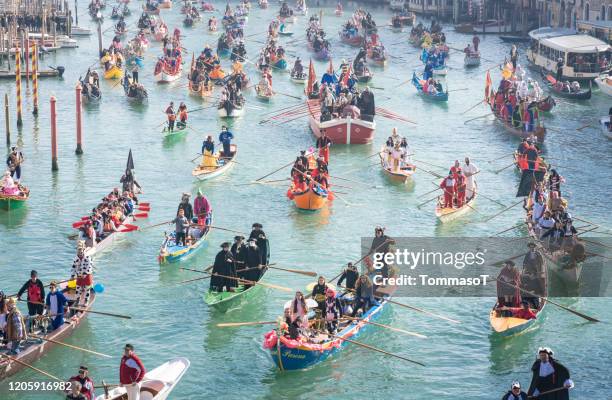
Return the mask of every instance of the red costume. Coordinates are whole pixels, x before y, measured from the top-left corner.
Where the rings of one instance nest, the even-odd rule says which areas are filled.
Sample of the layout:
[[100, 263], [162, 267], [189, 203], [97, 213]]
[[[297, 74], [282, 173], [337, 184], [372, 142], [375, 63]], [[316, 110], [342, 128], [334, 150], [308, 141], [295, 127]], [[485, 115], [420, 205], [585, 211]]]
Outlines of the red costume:
[[440, 187], [444, 192], [444, 208], [453, 208], [453, 197], [456, 190], [456, 183], [454, 177], [447, 177], [442, 180]]
[[75, 381], [80, 383], [81, 385], [81, 391], [80, 393], [84, 395], [87, 399], [87, 400], [91, 400], [93, 399], [94, 391], [94, 384], [93, 380], [88, 377], [82, 378], [78, 375], [77, 375], [70, 378], [69, 381]]
[[[465, 201], [466, 191], [466, 181], [465, 177], [462, 173], [458, 173], [457, 176], [456, 180], [457, 196], [457, 207], [462, 207]], [[460, 169], [459, 172], [461, 171]]]
[[512, 314], [514, 317], [527, 320], [534, 319], [536, 318], [536, 314], [528, 308], [526, 309], [522, 308], [519, 310]]
[[324, 137], [322, 136], [317, 139], [316, 143], [317, 149], [318, 147], [319, 157], [323, 158], [326, 164], [330, 163], [329, 162], [329, 147], [331, 144], [331, 140], [326, 136]]
[[146, 372], [145, 368], [143, 364], [139, 358], [134, 353], [130, 356], [123, 356], [121, 360], [120, 367], [120, 383], [126, 385], [142, 381]]

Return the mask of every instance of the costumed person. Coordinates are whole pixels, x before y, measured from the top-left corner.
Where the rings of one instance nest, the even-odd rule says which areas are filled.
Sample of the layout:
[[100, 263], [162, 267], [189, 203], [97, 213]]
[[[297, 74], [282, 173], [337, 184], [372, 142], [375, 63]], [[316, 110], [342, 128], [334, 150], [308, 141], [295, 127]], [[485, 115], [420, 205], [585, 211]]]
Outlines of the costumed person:
[[444, 192], [444, 205], [443, 203], [444, 208], [453, 208], [453, 198], [455, 194], [457, 187], [455, 178], [452, 170], [450, 170], [448, 176], [442, 180], [439, 186]]
[[247, 240], [246, 253], [246, 268], [249, 270], [245, 272], [244, 276], [246, 280], [257, 281], [262, 277], [264, 267], [261, 263], [262, 258], [259, 247], [257, 246], [257, 242], [255, 238]]
[[[574, 383], [570, 378], [570, 372], [566, 367], [553, 358], [554, 352], [549, 348], [540, 348], [538, 351], [538, 358], [534, 363], [532, 367], [532, 380], [527, 394], [540, 400], [569, 400], [569, 389], [574, 388]], [[543, 394], [556, 389], [561, 389], [552, 393]]]
[[17, 355], [20, 351], [19, 346], [22, 341], [27, 340], [27, 331], [24, 319], [17, 307], [15, 297], [10, 297], [7, 301], [7, 305], [6, 326], [5, 330], [4, 341], [8, 342], [8, 347], [10, 350], [10, 354]]
[[355, 289], [355, 285], [359, 277], [359, 273], [356, 266], [355, 266], [350, 261], [347, 266], [344, 270], [338, 281], [338, 287], [341, 287], [344, 280], [346, 279], [346, 289]]
[[185, 213], [184, 209], [179, 209], [177, 216], [170, 222], [175, 224], [175, 244], [178, 246], [188, 246], [187, 240], [188, 230], [190, 225], [190, 221], [185, 217]]
[[238, 285], [237, 279], [233, 279], [236, 277], [236, 270], [234, 260], [231, 252], [230, 251], [230, 242], [225, 242], [221, 244], [222, 250], [218, 252], [215, 258], [214, 265], [213, 265], [210, 289], [219, 292], [223, 292], [225, 288], [229, 292], [233, 292]]
[[[93, 276], [94, 264], [90, 256], [85, 254], [86, 247], [84, 241], [79, 241], [77, 248], [77, 254], [73, 261], [71, 272], [71, 280], [76, 280], [76, 293], [75, 302], [76, 306], [83, 305], [85, 306], [89, 304], [90, 292], [90, 288], [93, 283]], [[84, 301], [82, 298], [84, 292]]]
[[376, 304], [376, 301], [374, 297], [374, 291], [372, 282], [367, 275], [361, 275], [358, 280], [356, 285], [355, 292], [355, 307], [352, 314], [352, 318], [358, 315], [361, 309], [361, 315], [365, 314], [371, 307], [371, 306]]
[[194, 201], [193, 209], [197, 224], [201, 226], [210, 224], [210, 216], [212, 209], [210, 203], [206, 197], [199, 188], [196, 197]]
[[10, 172], [11, 177], [18, 181], [20, 180], [21, 176], [21, 166], [24, 160], [22, 152], [17, 150], [17, 147], [12, 147], [9, 155], [8, 155], [6, 163]]
[[124, 348], [124, 354], [121, 358], [119, 375], [120, 375], [120, 385], [125, 388], [127, 393], [127, 400], [140, 400], [140, 388], [141, 382], [146, 374], [146, 370], [144, 365], [138, 356], [135, 354], [133, 345], [127, 343]]
[[57, 284], [54, 280], [50, 284], [50, 291], [47, 295], [45, 303], [47, 313], [50, 318], [52, 318], [52, 330], [55, 330], [63, 326], [64, 322], [64, 313], [68, 311], [67, 305], [68, 301], [64, 295], [59, 291], [57, 289]]
[[527, 400], [528, 396], [525, 392], [521, 390], [521, 386], [519, 382], [518, 381], [514, 381], [511, 386], [511, 388], [502, 398], [502, 400]]
[[325, 295], [328, 288], [325, 278], [319, 275], [317, 283], [313, 287], [311, 294], [311, 297], [316, 301], [318, 305], [317, 307], [320, 312], [324, 315], [325, 305]]
[[176, 114], [174, 110], [174, 103], [172, 102], [171, 101], [165, 112], [167, 116], [168, 124], [168, 129], [171, 133], [174, 129], [174, 126], [176, 118]]
[[517, 307], [521, 303], [520, 292], [518, 288], [520, 284], [520, 274], [512, 260], [505, 261], [505, 263], [498, 276], [497, 288], [498, 302], [498, 307]]
[[3, 178], [0, 182], [0, 189], [2, 194], [16, 196], [21, 192], [18, 186], [15, 182], [11, 176], [9, 171], [6, 171]]
[[261, 265], [268, 265], [269, 263], [270, 254], [269, 243], [266, 235], [263, 229], [262, 224], [258, 223], [252, 223], [252, 230], [250, 234], [249, 239], [255, 239], [260, 250], [261, 256]]
[[[381, 226], [375, 226], [375, 235], [372, 241], [369, 252], [368, 254], [376, 259], [380, 259], [383, 265], [381, 269], [382, 275], [384, 277], [388, 277], [389, 266], [384, 260], [386, 255], [390, 250], [391, 245], [395, 244], [395, 240], [383, 233], [385, 229]], [[370, 271], [372, 267], [372, 262], [370, 257], [366, 258], [366, 263]]]
[[465, 157], [465, 163], [463, 167], [463, 172], [466, 179], [466, 201], [470, 201], [474, 197], [476, 186], [476, 182], [474, 176], [479, 173], [479, 169], [472, 163], [469, 157]]
[[341, 314], [342, 307], [339, 300], [336, 295], [333, 289], [327, 287], [325, 294], [325, 309], [324, 314], [325, 316], [326, 328], [329, 333], [334, 334], [337, 332], [338, 325]]
[[76, 382], [80, 384], [81, 388], [80, 393], [88, 400], [92, 400], [95, 398], [94, 387], [94, 382], [89, 376], [88, 368], [85, 366], [80, 366], [77, 375], [73, 376], [69, 379], [69, 382]]
[[247, 249], [244, 240], [244, 236], [238, 235], [234, 237], [234, 242], [230, 249], [234, 263], [236, 267], [237, 276], [240, 278], [245, 279], [243, 270], [247, 269], [246, 264]]
[[120, 183], [122, 183], [122, 190], [131, 194], [132, 195], [136, 195], [136, 187], [140, 191], [142, 188], [136, 180], [132, 169], [127, 169], [120, 179]]
[[185, 218], [189, 221], [193, 221], [194, 213], [193, 208], [190, 202], [190, 197], [191, 197], [190, 193], [186, 192], [184, 192], [181, 197], [181, 201], [178, 206], [176, 214], [178, 215], [180, 210], [183, 210]]
[[332, 143], [330, 138], [326, 134], [325, 129], [321, 129], [320, 133], [320, 137], [316, 141], [316, 146], [318, 150], [318, 155], [323, 158], [326, 164], [330, 163], [329, 162], [329, 148]]
[[187, 106], [182, 102], [181, 102], [178, 108], [178, 113], [179, 121], [176, 127], [183, 128], [186, 126], [188, 117]]
[[227, 126], [223, 125], [221, 133], [219, 135], [219, 141], [223, 146], [223, 157], [231, 157], [232, 152], [231, 151], [231, 140], [234, 139], [234, 135], [228, 130]]
[[27, 328], [30, 333], [32, 330], [32, 324], [33, 317], [43, 314], [44, 308], [45, 292], [43, 282], [38, 278], [38, 274], [36, 270], [32, 270], [30, 274], [30, 278], [20, 289], [17, 294], [17, 299], [20, 300], [23, 293], [27, 291], [27, 299], [28, 313], [29, 317], [27, 321]]
[[302, 292], [297, 291], [293, 300], [290, 305], [290, 329], [292, 324], [296, 331], [300, 328], [308, 329], [309, 325], [308, 317], [307, 315], [309, 310]]
[[202, 155], [202, 160], [200, 164], [200, 168], [211, 168], [216, 169], [218, 166], [217, 162], [217, 158], [214, 153], [215, 149], [213, 138], [209, 135], [203, 143], [201, 151]]
[[457, 208], [461, 208], [464, 204], [466, 196], [466, 189], [467, 185], [466, 183], [466, 179], [461, 168], [458, 168], [456, 176], [456, 185], [457, 193], [456, 191]]

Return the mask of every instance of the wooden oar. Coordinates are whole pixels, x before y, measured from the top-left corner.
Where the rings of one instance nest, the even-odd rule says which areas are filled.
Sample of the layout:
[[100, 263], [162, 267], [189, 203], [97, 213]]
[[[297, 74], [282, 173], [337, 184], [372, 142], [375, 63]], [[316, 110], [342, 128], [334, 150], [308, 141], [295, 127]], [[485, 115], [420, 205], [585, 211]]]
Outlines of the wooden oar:
[[463, 115], [475, 108], [482, 103], [483, 103], [483, 100], [480, 101], [473, 106], [471, 107], [467, 110], [460, 114]]
[[418, 196], [419, 197], [423, 197], [427, 195], [437, 191], [437, 190], [441, 190], [441, 188], [440, 187], [436, 187], [436, 188], [428, 192]]
[[486, 161], [489, 163], [500, 160], [501, 159], [511, 156], [512, 156], [516, 153], [512, 152], [514, 153], [510, 153], [500, 157], [496, 158], [492, 160]]
[[387, 300], [389, 303], [393, 304], [410, 309], [425, 314], [444, 320], [448, 321], [453, 323], [460, 324], [460, 321], [447, 317], [416, 307], [401, 303], [397, 302], [393, 300]]
[[42, 340], [57, 344], [63, 346], [74, 349], [78, 350], [92, 354], [97, 355], [108, 358], [112, 358], [112, 356], [101, 353], [83, 348], [65, 343], [51, 339], [46, 338], [41, 336], [30, 334], [29, 336]]
[[557, 392], [564, 390], [569, 390], [569, 388], [563, 387], [559, 387], [561, 388], [557, 388], [540, 393], [537, 395], [532, 395], [527, 397], [530, 399], [536, 399], [541, 397], [542, 396]]
[[524, 201], [522, 198], [521, 200], [508, 207], [484, 221], [484, 222], [488, 222], [494, 218], [509, 210]]
[[[296, 161], [292, 161], [275, 170], [270, 173], [263, 176], [257, 179], [256, 180], [256, 181], [260, 181], [265, 178], [293, 164]], [[310, 155], [314, 154], [314, 152], [309, 153], [305, 154], [306, 157]]]
[[289, 288], [272, 284], [265, 283], [257, 281], [253, 281], [229, 276], [223, 275], [216, 273], [214, 273], [210, 275], [213, 276], [217, 276], [228, 279], [235, 280], [242, 283], [245, 283], [253, 285], [259, 285], [284, 291], [292, 293], [294, 292], [294, 290]]
[[503, 233], [519, 228], [523, 226], [525, 224], [523, 223], [516, 225], [504, 230], [494, 234], [494, 236], [497, 236]]
[[416, 159], [413, 160], [417, 162], [418, 162], [435, 167], [439, 168], [443, 170], [449, 170], [450, 168], [445, 167], [434, 164], [420, 160]]
[[470, 119], [466, 121], [464, 121], [464, 125], [467, 124], [467, 123], [477, 119], [483, 118], [494, 114], [491, 112], [490, 112], [486, 114], [481, 116]]
[[[183, 281], [178, 282], [177, 285], [179, 285], [192, 282], [197, 281], [208, 279], [209, 279], [213, 276], [211, 275], [207, 275], [209, 276], [197, 278]], [[203, 271], [199, 271], [197, 272], [201, 272]]]
[[427, 204], [434, 200], [438, 199], [439, 195], [436, 195], [435, 197], [428, 200], [417, 205], [417, 209], [419, 209], [426, 204]]
[[342, 340], [373, 351], [378, 352], [382, 354], [390, 356], [419, 365], [425, 366], [425, 364], [418, 362], [396, 354], [392, 353], [386, 351], [366, 344], [349, 339], [345, 337], [333, 334], [326, 331], [322, 331], [314, 329], [316, 331], [323, 334]]
[[73, 310], [82, 312], [86, 312], [103, 315], [115, 317], [125, 319], [131, 319], [132, 317], [130, 316], [106, 312], [89, 310], [81, 308], [73, 307], [69, 307]]
[[171, 221], [165, 221], [167, 222], [163, 222], [152, 225], [149, 225], [145, 227], [141, 228], [139, 228], [139, 231], [141, 231], [156, 227], [163, 225], [170, 224], [173, 222]]
[[[394, 241], [391, 239], [384, 240], [385, 241], [362, 257], [360, 259], [353, 263], [354, 266], [356, 266], [366, 258], [372, 254], [373, 253], [374, 253], [384, 245], [387, 244], [391, 243]], [[331, 283], [337, 279], [343, 274], [344, 270], [341, 272], [330, 280], [329, 279], [329, 283]]]
[[413, 332], [412, 332], [397, 328], [387, 325], [374, 322], [365, 320], [366, 319], [361, 318], [357, 318], [346, 316], [344, 318], [361, 322], [388, 329], [396, 332], [403, 333], [408, 335], [415, 336], [421, 338], [427, 338], [427, 336]]
[[293, 273], [304, 275], [312, 277], [316, 277], [318, 275], [316, 272], [308, 271], [304, 271], [292, 269], [283, 268], [279, 267], [275, 267], [268, 265], [269, 268], [274, 269], [280, 270]]
[[216, 229], [229, 232], [235, 233], [243, 235], [247, 235], [248, 234], [240, 231], [225, 228], [216, 226], [209, 225], [208, 228]]
[[601, 322], [597, 319], [589, 316], [585, 314], [579, 312], [555, 302], [546, 297], [540, 296], [535, 293], [528, 291], [510, 283], [505, 281], [503, 281], [498, 278], [496, 280], [501, 283], [519, 290], [524, 293], [528, 294], [532, 297], [537, 297], [558, 307], [574, 314], [591, 322]]
[[246, 322], [226, 323], [219, 323], [215, 325], [218, 327], [236, 327], [245, 326], [262, 325], [273, 324], [277, 324], [277, 321], [255, 321], [251, 322]]
[[35, 371], [52, 379], [56, 381], [64, 382], [65, 380], [66, 379], [61, 379], [53, 375], [35, 367], [20, 360], [4, 354], [0, 354], [0, 357], [4, 357], [12, 361], [22, 365]]
[[433, 176], [437, 178], [444, 178], [444, 176], [434, 172], [421, 167], [419, 169], [424, 171]]

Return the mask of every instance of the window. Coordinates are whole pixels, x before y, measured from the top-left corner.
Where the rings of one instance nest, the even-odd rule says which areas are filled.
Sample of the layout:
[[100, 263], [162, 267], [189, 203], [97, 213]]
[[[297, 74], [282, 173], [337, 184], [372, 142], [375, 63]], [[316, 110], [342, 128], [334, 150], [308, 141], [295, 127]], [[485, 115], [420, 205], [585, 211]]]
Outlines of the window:
[[586, 3], [584, 7], [583, 19], [587, 21], [590, 20], [590, 8], [589, 3]]
[[606, 9], [605, 5], [602, 5], [600, 15], [600, 20], [605, 21], [606, 19]]

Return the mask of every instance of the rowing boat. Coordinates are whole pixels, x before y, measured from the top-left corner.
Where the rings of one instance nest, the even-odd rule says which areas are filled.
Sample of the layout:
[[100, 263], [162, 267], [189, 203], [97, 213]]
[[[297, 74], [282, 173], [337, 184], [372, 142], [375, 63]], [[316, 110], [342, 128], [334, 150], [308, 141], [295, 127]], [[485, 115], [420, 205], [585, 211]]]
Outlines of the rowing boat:
[[176, 61], [178, 65], [174, 68], [169, 68], [166, 63], [161, 60], [156, 64], [154, 74], [154, 81], [161, 83], [167, 83], [172, 82], [177, 80], [181, 77], [182, 71], [181, 61], [180, 56]]
[[166, 235], [160, 249], [158, 259], [160, 263], [172, 263], [185, 260], [208, 243], [206, 240], [210, 230], [209, 226], [213, 223], [212, 212], [208, 218], [207, 216], [206, 225], [203, 226], [199, 225], [192, 226], [189, 230], [190, 236], [198, 239], [189, 245], [177, 244], [175, 238], [175, 232], [172, 232], [168, 235]]
[[[17, 360], [26, 364], [32, 364], [49, 352], [49, 350], [57, 345], [51, 341], [56, 341], [63, 342], [78, 328], [83, 320], [87, 317], [88, 312], [78, 312], [70, 318], [66, 318], [65, 323], [60, 327], [47, 334], [37, 333], [37, 335], [49, 340], [40, 340], [32, 338], [25, 341], [25, 348], [21, 350], [18, 355], [10, 356]], [[0, 381], [17, 373], [25, 368], [24, 364], [0, 357]], [[76, 290], [68, 287], [66, 283], [60, 284], [63, 289], [69, 288], [63, 295], [66, 296], [70, 303], [74, 302], [76, 295]], [[88, 305], [81, 307], [86, 310], [91, 309], [96, 297], [95, 291], [91, 290]]]
[[442, 223], [450, 222], [462, 216], [472, 209], [472, 207], [476, 199], [478, 192], [477, 187], [475, 182], [474, 185], [474, 194], [472, 198], [467, 201], [461, 207], [457, 208], [453, 207], [453, 208], [444, 207], [444, 195], [439, 195], [435, 210], [435, 214], [438, 220]]
[[[147, 372], [140, 384], [140, 398], [144, 400], [166, 400], [170, 394], [190, 366], [190, 361], [186, 358], [180, 357], [168, 361], [152, 370]], [[96, 397], [95, 400], [123, 400], [127, 399], [127, 393], [124, 387], [119, 386], [109, 391], [108, 394], [103, 394]]]
[[237, 152], [237, 145], [231, 143], [230, 148], [230, 154], [227, 158], [222, 150], [217, 156], [217, 167], [203, 167], [200, 165], [196, 166], [192, 171], [192, 175], [200, 180], [206, 180], [214, 178], [228, 171], [228, 170], [236, 163], [232, 161], [235, 159]]
[[307, 99], [309, 123], [312, 132], [317, 138], [320, 137], [322, 131], [325, 131], [327, 136], [329, 137], [333, 144], [367, 144], [372, 142], [375, 132], [376, 126], [376, 122], [372, 120], [366, 120], [364, 115], [360, 118], [354, 118], [348, 113], [345, 118], [332, 118], [331, 120], [321, 121], [321, 108], [319, 99]]
[[587, 100], [591, 98], [591, 87], [587, 90], [580, 88], [579, 90], [572, 92], [573, 91], [568, 92], [557, 86], [557, 80], [550, 75], [545, 76], [545, 81], [551, 92], [561, 97], [576, 100]]
[[394, 181], [404, 183], [408, 181], [416, 171], [416, 166], [412, 164], [409, 164], [396, 169], [389, 166], [387, 160], [385, 156], [388, 152], [386, 145], [382, 145], [379, 155], [381, 167], [385, 174], [390, 179]]
[[120, 68], [116, 65], [112, 65], [108, 70], [104, 71], [104, 78], [107, 79], [119, 79], [123, 77], [123, 72], [121, 68]]
[[[513, 308], [503, 307], [499, 309], [497, 300], [490, 313], [489, 318], [491, 327], [494, 335], [498, 335], [504, 337], [512, 336], [522, 332], [533, 326], [541, 320], [543, 316], [543, 311], [547, 302], [540, 298], [538, 304], [538, 308], [530, 308], [536, 314], [536, 318], [530, 319], [524, 319], [512, 316]], [[546, 297], [548, 288], [547, 275], [547, 262], [545, 258], [543, 263], [544, 293], [542, 297]]]
[[295, 70], [292, 70], [290, 74], [290, 79], [291, 77], [292, 82], [300, 84], [305, 84], [307, 80], [308, 79], [306, 74], [302, 72], [301, 74], [296, 73]]
[[479, 52], [469, 52], [471, 53], [466, 53], [464, 59], [464, 66], [467, 67], [472, 67], [480, 65], [481, 58]]
[[259, 84], [256, 84], [255, 87], [256, 94], [258, 99], [264, 101], [269, 102], [272, 98], [274, 94], [270, 87], [270, 89]]
[[364, 41], [364, 37], [363, 36], [358, 34], [352, 35], [345, 31], [340, 31], [339, 34], [340, 41], [351, 46], [358, 47], [362, 45]]
[[496, 117], [497, 121], [504, 125], [507, 132], [515, 136], [522, 138], [528, 138], [535, 137], [539, 143], [543, 143], [546, 135], [546, 128], [543, 126], [535, 126], [533, 131], [527, 132], [523, 127], [523, 121], [519, 122], [519, 127], [515, 127], [509, 122], [504, 120], [502, 116], [495, 112], [492, 105], [490, 105], [492, 113]]
[[229, 100], [225, 100], [224, 102], [218, 104], [218, 116], [222, 118], [236, 118], [242, 116], [244, 113], [244, 100], [240, 103], [233, 102]]
[[165, 140], [166, 139], [171, 139], [171, 138], [179, 136], [183, 134], [187, 131], [187, 124], [185, 123], [177, 122], [174, 127], [174, 128], [171, 132], [169, 129], [167, 124], [162, 130], [162, 134]]
[[607, 138], [612, 140], [612, 131], [610, 128], [610, 118], [609, 116], [605, 116], [600, 118], [600, 125], [602, 133], [607, 137]]
[[24, 206], [30, 195], [30, 190], [22, 184], [16, 184], [19, 191], [18, 193], [14, 194], [3, 193], [1, 186], [0, 189], [0, 208], [9, 211], [12, 209], [16, 209]]
[[[260, 291], [261, 285], [254, 285], [246, 288], [244, 285], [240, 285], [232, 292], [225, 291], [223, 292], [218, 292], [209, 289], [204, 296], [205, 303], [211, 308], [218, 312], [224, 313], [241, 305], [245, 301], [251, 298]], [[267, 271], [267, 267], [262, 270], [261, 275], [258, 282], [262, 281], [264, 276]]]
[[317, 185], [312, 185], [302, 192], [291, 191], [292, 200], [298, 209], [305, 210], [314, 211], [323, 208], [327, 204], [328, 198], [328, 191]]
[[413, 84], [417, 90], [418, 94], [424, 98], [429, 99], [435, 101], [448, 101], [448, 87], [446, 92], [442, 91], [433, 94], [429, 92], [424, 92], [423, 87], [424, 81], [419, 78], [415, 72], [413, 72], [413, 76], [412, 81]]
[[601, 92], [602, 92], [608, 96], [612, 96], [612, 77], [607, 75], [600, 75], [599, 77], [595, 78], [594, 79], [594, 80], [596, 84], [599, 88]]
[[[332, 337], [320, 331], [316, 337], [317, 343], [302, 337], [298, 339], [292, 339], [284, 334], [280, 335], [276, 329], [271, 331], [264, 335], [264, 348], [268, 349], [271, 358], [280, 370], [300, 370], [308, 368], [324, 361], [342, 350], [352, 343], [342, 339], [354, 340], [364, 332], [371, 329], [371, 324], [367, 323], [379, 319], [391, 298], [391, 294], [385, 294], [377, 303], [361, 316], [362, 320], [342, 320], [337, 333]], [[341, 298], [348, 297], [342, 294]]]

